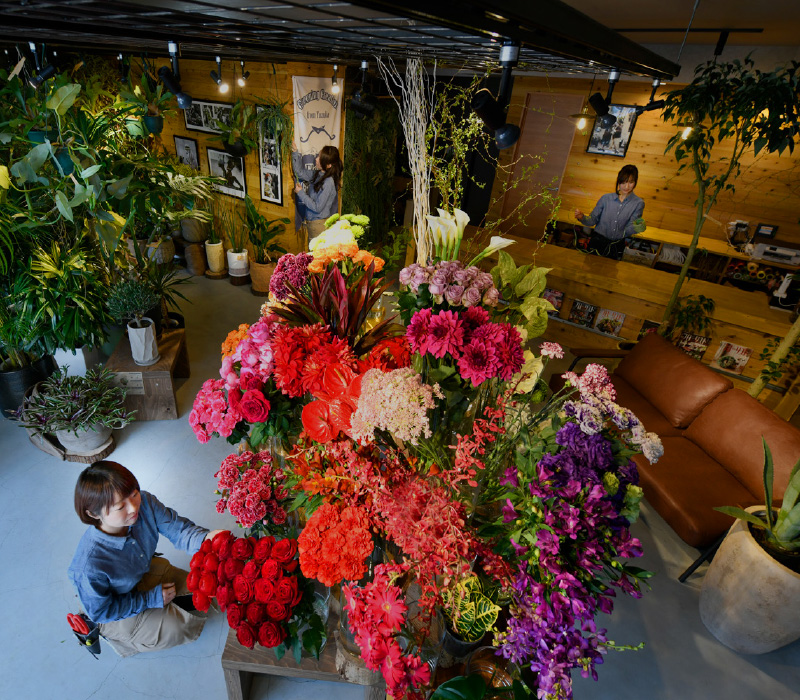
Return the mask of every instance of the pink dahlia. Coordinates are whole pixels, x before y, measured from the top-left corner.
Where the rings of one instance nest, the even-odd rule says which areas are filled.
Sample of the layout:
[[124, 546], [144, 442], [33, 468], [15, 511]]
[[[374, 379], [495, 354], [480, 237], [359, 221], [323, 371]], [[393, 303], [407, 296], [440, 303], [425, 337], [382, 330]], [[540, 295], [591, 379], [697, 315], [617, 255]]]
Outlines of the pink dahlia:
[[473, 386], [477, 386], [487, 379], [495, 376], [496, 358], [490, 346], [479, 339], [475, 339], [465, 346], [462, 354], [458, 361], [459, 370], [462, 377], [471, 381]]
[[518, 330], [514, 326], [506, 325], [502, 329], [502, 340], [495, 346], [498, 362], [497, 376], [505, 381], [509, 381], [515, 374], [519, 372], [524, 364], [524, 360], [522, 342], [522, 338]]
[[428, 351], [429, 329], [432, 313], [430, 309], [422, 309], [414, 314], [406, 330], [406, 337], [413, 351], [423, 355]]
[[458, 314], [452, 311], [442, 311], [432, 317], [429, 327], [428, 350], [434, 357], [441, 358], [448, 354], [458, 358], [464, 342], [464, 331]]

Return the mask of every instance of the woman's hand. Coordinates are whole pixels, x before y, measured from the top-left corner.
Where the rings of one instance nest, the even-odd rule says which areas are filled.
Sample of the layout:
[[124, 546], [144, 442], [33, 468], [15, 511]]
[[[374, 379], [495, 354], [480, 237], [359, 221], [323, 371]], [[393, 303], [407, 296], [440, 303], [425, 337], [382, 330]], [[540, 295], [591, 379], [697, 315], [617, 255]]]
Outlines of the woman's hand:
[[580, 221], [585, 217], [584, 213], [579, 209], [575, 209], [574, 211], [574, 215], [577, 220]]
[[218, 534], [226, 531], [221, 529], [216, 529], [218, 530], [213, 530], [208, 533], [205, 537], [204, 539], [207, 540], [213, 540], [214, 537]]
[[301, 192], [303, 189], [303, 187], [302, 183], [298, 182], [297, 182], [294, 189], [294, 192], [297, 193]]
[[166, 607], [176, 596], [175, 582], [171, 583], [163, 583], [162, 588], [163, 606]]

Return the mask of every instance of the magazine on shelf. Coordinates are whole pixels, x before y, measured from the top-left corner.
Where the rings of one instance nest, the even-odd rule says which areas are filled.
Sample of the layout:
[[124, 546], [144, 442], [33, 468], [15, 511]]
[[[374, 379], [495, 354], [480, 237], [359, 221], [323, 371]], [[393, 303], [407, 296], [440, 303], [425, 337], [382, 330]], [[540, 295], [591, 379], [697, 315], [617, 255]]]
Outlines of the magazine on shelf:
[[594, 319], [599, 307], [590, 303], [575, 299], [573, 302], [569, 315], [568, 320], [573, 323], [591, 328], [593, 324]]
[[614, 336], [619, 336], [621, 331], [626, 314], [608, 309], [602, 308], [597, 314], [594, 325], [595, 329], [603, 333]]
[[711, 367], [716, 367], [735, 374], [741, 374], [751, 355], [752, 349], [747, 347], [734, 344], [727, 342], [721, 342], [719, 347], [711, 364]]
[[640, 340], [646, 335], [657, 332], [657, 331], [660, 326], [660, 322], [653, 321], [649, 320], [644, 320], [642, 325], [637, 336], [637, 340]]
[[705, 353], [711, 342], [711, 337], [701, 336], [687, 332], [683, 332], [675, 345], [691, 357], [697, 360], [702, 360]]
[[551, 303], [555, 309], [547, 312], [552, 316], [559, 316], [563, 304], [564, 296], [564, 292], [550, 288], [545, 288], [542, 297]]

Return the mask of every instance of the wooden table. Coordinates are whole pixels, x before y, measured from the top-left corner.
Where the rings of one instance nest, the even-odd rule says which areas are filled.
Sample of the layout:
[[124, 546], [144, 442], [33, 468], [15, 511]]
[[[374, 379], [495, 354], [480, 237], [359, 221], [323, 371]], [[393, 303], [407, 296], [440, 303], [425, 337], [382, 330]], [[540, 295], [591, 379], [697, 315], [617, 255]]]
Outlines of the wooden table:
[[[229, 700], [248, 700], [253, 675], [257, 674], [351, 683], [364, 686], [364, 700], [386, 700], [385, 684], [380, 674], [367, 671], [361, 660], [351, 656], [338, 643], [338, 616], [331, 612], [327, 626], [328, 638], [319, 660], [304, 656], [298, 666], [290, 650], [279, 661], [272, 650], [257, 645], [252, 651], [239, 644], [234, 631], [230, 629], [221, 661]], [[342, 669], [344, 663], [348, 668]]]
[[132, 359], [129, 339], [125, 335], [120, 341], [106, 365], [108, 369], [114, 372], [118, 383], [127, 388], [126, 408], [137, 411], [136, 420], [152, 420], [177, 419], [178, 415], [174, 381], [174, 377], [190, 377], [190, 369], [184, 329], [164, 331], [158, 342], [160, 358], [156, 363], [148, 366], [137, 365]]

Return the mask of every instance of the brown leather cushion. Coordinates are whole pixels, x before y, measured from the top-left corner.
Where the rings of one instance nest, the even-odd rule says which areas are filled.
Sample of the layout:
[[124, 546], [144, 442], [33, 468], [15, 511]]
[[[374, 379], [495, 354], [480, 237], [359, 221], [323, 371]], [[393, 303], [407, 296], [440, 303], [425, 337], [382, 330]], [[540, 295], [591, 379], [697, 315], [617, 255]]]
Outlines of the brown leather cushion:
[[766, 440], [774, 459], [774, 497], [780, 498], [785, 490], [791, 470], [800, 457], [800, 431], [743, 391], [734, 389], [716, 398], [700, 415], [686, 431], [685, 436], [716, 460], [763, 503], [763, 458], [762, 435]]
[[715, 397], [733, 387], [731, 381], [693, 359], [656, 334], [649, 334], [639, 341], [616, 369], [615, 373], [623, 378], [647, 400], [676, 428], [686, 428]]
[[758, 500], [716, 461], [688, 439], [680, 437], [663, 438], [664, 456], [655, 464], [651, 466], [641, 454], [635, 457], [645, 498], [683, 540], [692, 547], [703, 548], [708, 547], [731, 527], [733, 518], [713, 510], [715, 506], [732, 505], [744, 507], [758, 504]]
[[616, 390], [617, 396], [616, 403], [632, 411], [642, 423], [647, 431], [654, 432], [661, 437], [674, 436], [681, 436], [684, 431], [675, 427], [647, 400], [624, 379], [613, 373], [610, 378]]

